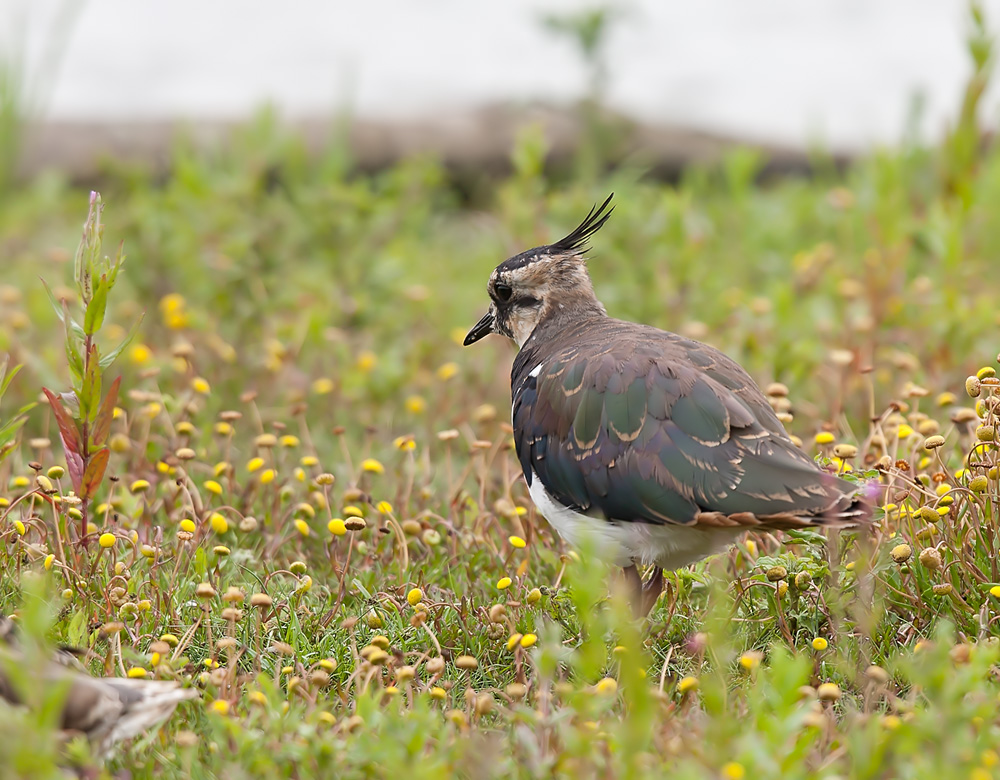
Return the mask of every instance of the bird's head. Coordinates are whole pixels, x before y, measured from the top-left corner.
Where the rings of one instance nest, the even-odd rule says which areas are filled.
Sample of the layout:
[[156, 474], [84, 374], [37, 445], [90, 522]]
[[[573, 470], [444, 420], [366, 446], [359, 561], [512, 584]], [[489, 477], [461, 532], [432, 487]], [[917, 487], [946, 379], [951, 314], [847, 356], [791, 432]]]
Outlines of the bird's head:
[[530, 249], [503, 261], [491, 274], [487, 288], [491, 303], [488, 311], [467, 334], [463, 345], [471, 345], [492, 332], [506, 336], [522, 346], [540, 322], [555, 310], [564, 310], [605, 313], [603, 307], [597, 300], [586, 267], [584, 256], [589, 238], [605, 224], [613, 209], [610, 205], [613, 194], [601, 206], [593, 208], [581, 224], [568, 235], [555, 243]]

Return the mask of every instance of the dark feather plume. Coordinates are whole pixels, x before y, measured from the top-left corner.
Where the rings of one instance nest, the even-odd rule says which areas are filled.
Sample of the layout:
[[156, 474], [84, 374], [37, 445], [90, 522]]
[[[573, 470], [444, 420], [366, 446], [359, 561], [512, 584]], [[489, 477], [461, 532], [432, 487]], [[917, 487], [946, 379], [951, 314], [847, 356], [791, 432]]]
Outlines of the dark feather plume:
[[580, 225], [564, 238], [549, 246], [550, 251], [560, 253], [582, 252], [586, 250], [589, 239], [594, 234], [603, 226], [614, 210], [613, 206], [609, 207], [614, 195], [613, 193], [599, 206], [594, 206]]

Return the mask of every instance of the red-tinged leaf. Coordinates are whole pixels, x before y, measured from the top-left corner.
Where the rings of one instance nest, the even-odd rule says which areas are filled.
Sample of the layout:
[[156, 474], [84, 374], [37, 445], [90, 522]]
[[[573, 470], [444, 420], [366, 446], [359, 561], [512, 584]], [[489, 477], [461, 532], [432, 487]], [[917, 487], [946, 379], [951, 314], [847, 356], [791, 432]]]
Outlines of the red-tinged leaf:
[[80, 453], [71, 450], [67, 447], [65, 438], [63, 444], [66, 456], [67, 468], [75, 491], [79, 496], [81, 488], [84, 474], [84, 462]]
[[95, 447], [101, 447], [107, 439], [109, 434], [121, 381], [121, 375], [114, 380], [102, 402], [94, 423], [92, 441]]
[[83, 444], [79, 430], [76, 423], [55, 394], [47, 388], [42, 388], [45, 394], [56, 418], [57, 425], [68, 457], [71, 452], [78, 455], [83, 451]]
[[93, 496], [100, 484], [105, 472], [108, 463], [110, 451], [108, 448], [102, 448], [93, 454], [84, 474], [79, 495], [83, 500], [87, 500]]

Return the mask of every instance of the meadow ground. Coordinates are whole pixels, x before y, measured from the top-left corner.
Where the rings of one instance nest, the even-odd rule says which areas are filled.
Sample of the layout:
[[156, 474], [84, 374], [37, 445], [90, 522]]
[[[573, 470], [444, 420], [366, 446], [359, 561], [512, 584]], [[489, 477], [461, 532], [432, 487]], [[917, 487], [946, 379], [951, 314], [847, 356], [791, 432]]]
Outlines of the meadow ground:
[[[415, 158], [379, 174], [356, 174], [340, 152], [309, 161], [295, 141], [263, 121], [211, 155], [178, 146], [165, 179], [110, 164], [103, 179], [103, 251], [92, 219], [79, 261], [100, 263], [123, 242], [126, 259], [110, 292], [92, 279], [85, 313], [73, 268], [89, 193], [51, 176], [5, 189], [0, 206], [0, 350], [25, 367], [6, 388], [0, 423], [16, 421], [20, 407], [77, 386], [78, 411], [59, 401], [73, 456], [68, 464], [55, 415], [46, 401], [29, 409], [0, 466], [0, 612], [17, 615], [27, 633], [90, 649], [92, 672], [190, 681], [201, 693], [161, 730], [117, 752], [104, 771], [146, 777], [361, 777], [986, 778], [1000, 776], [1000, 610], [997, 350], [1000, 346], [1000, 153], [976, 150], [961, 122], [943, 148], [879, 152], [841, 172], [822, 163], [813, 177], [757, 183], [758, 158], [738, 151], [715, 168], [690, 170], [676, 186], [649, 181], [632, 165], [555, 184], [542, 174], [543, 144], [528, 132], [514, 151], [515, 172], [473, 203], [462, 202], [435, 161]], [[595, 241], [589, 267], [609, 312], [705, 339], [742, 362], [770, 396], [805, 451], [882, 487], [871, 532], [748, 537], [729, 552], [672, 575], [647, 624], [632, 624], [594, 556], [568, 551], [531, 506], [510, 446], [508, 371], [514, 348], [496, 336], [466, 351], [460, 340], [486, 307], [486, 276], [507, 255], [560, 237], [612, 190], [618, 207]], [[45, 777], [61, 762], [49, 705], [28, 710], [0, 708], [0, 775]], [[133, 339], [111, 365], [95, 368], [141, 319]], [[66, 749], [77, 763], [100, 772], [77, 740]], [[37, 705], [54, 704], [60, 693], [31, 687]], [[62, 300], [79, 329], [61, 324]]]

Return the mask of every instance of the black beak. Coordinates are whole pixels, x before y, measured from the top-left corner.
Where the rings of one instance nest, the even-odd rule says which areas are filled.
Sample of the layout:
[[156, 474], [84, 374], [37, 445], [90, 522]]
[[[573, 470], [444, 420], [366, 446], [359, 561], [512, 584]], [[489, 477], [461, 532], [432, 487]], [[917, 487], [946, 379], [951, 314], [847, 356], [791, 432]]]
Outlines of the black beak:
[[488, 311], [467, 334], [463, 343], [465, 347], [473, 344], [493, 332], [494, 318], [492, 312]]

